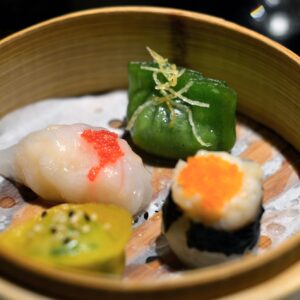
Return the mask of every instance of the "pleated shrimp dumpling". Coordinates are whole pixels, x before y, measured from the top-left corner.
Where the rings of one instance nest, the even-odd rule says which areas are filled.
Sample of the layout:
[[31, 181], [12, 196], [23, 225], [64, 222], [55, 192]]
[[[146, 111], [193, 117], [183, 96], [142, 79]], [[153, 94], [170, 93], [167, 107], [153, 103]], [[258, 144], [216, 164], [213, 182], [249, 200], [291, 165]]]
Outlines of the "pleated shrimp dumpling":
[[122, 207], [134, 214], [146, 208], [151, 199], [152, 193], [150, 172], [144, 168], [141, 158], [135, 154], [125, 140], [118, 138], [117, 134], [113, 133], [101, 128], [97, 128], [82, 124], [72, 125], [54, 125], [28, 135], [17, 144], [7, 149], [0, 151], [0, 174], [12, 179], [29, 187], [45, 200], [57, 202], [82, 203], [91, 202], [112, 203]]

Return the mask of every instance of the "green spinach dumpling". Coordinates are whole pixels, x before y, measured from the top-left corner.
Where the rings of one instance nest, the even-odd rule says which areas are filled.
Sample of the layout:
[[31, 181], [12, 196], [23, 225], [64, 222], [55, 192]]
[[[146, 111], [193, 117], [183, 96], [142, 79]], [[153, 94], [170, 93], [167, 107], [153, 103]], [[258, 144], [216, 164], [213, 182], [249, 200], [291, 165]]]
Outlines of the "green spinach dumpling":
[[129, 103], [127, 111], [127, 128], [130, 132], [134, 144], [148, 153], [158, 156], [172, 159], [185, 158], [196, 153], [200, 149], [229, 151], [235, 143], [235, 123], [236, 95], [235, 91], [228, 87], [225, 82], [204, 77], [198, 72], [182, 68], [178, 68], [149, 48], [148, 50], [153, 58], [154, 62], [129, 62]]

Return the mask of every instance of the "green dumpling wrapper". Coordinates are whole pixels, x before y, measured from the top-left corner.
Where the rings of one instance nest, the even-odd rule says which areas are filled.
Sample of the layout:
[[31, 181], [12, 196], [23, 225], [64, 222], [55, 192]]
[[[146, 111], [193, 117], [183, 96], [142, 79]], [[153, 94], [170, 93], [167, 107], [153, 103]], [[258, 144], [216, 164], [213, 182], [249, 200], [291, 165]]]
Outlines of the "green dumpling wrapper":
[[[235, 117], [237, 97], [235, 91], [227, 86], [225, 82], [204, 77], [198, 72], [191, 70], [179, 68], [176, 84], [172, 86], [168, 85], [170, 78], [166, 78], [163, 73], [155, 71], [162, 66], [154, 62], [130, 62], [128, 67], [129, 81], [129, 101], [127, 112], [128, 127], [133, 143], [146, 152], [161, 157], [173, 159], [185, 158], [195, 154], [199, 149], [210, 150], [229, 151], [235, 143], [236, 136], [235, 129]], [[176, 66], [165, 63], [166, 68], [176, 68]], [[163, 92], [160, 88], [167, 83], [167, 90]], [[163, 84], [158, 86], [158, 82]]]

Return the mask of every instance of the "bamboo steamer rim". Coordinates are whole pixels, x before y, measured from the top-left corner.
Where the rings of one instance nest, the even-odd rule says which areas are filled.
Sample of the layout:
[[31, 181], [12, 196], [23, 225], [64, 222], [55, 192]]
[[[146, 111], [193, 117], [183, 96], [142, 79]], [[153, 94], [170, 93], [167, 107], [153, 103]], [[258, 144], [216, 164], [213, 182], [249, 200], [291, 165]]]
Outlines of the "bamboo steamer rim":
[[291, 59], [299, 65], [300, 65], [300, 57], [294, 52], [275, 41], [259, 33], [237, 24], [218, 17], [216, 17], [209, 15], [185, 10], [170, 8], [162, 8], [150, 6], [145, 7], [137, 6], [114, 6], [116, 7], [96, 8], [70, 13], [44, 21], [26, 28], [8, 36], [0, 40], [0, 47], [10, 42], [34, 31], [37, 31], [42, 28], [50, 25], [60, 23], [69, 20], [97, 14], [114, 14], [127, 13], [156, 14], [179, 16], [186, 18], [203, 21], [209, 24], [217, 25], [234, 31], [238, 31], [243, 34], [256, 40], [259, 40], [263, 43], [275, 49]]
[[[300, 232], [282, 244], [262, 255], [256, 257], [251, 256], [219, 266], [212, 266], [204, 269], [187, 271], [182, 275], [150, 282], [121, 281], [106, 277], [100, 277], [93, 273], [86, 273], [82, 272], [74, 273], [61, 269], [56, 269], [46, 266], [41, 267], [38, 263], [27, 260], [12, 253], [8, 253], [0, 248], [0, 258], [12, 265], [18, 266], [27, 271], [35, 273], [62, 283], [66, 282], [72, 285], [99, 290], [116, 291], [123, 293], [130, 292], [147, 292], [166, 291], [171, 289], [186, 288], [194, 286], [204, 286], [209, 283], [221, 282], [226, 278], [235, 278], [244, 274], [253, 272], [264, 269], [267, 266], [271, 266], [276, 260], [287, 260], [286, 268], [295, 261], [295, 253], [300, 252]], [[126, 7], [114, 7], [94, 9], [73, 13], [52, 19], [30, 27], [3, 39], [0, 42], [0, 49], [7, 44], [13, 43], [20, 38], [56, 24], [90, 15], [100, 15], [107, 14], [111, 15], [118, 14], [136, 13], [141, 14], [157, 14], [181, 17], [186, 19], [190, 19], [225, 28], [257, 41], [278, 52], [300, 67], [300, 57], [280, 44], [260, 34], [228, 21], [208, 15], [175, 9], [167, 8], [128, 6]], [[282, 271], [278, 269], [276, 273]]]

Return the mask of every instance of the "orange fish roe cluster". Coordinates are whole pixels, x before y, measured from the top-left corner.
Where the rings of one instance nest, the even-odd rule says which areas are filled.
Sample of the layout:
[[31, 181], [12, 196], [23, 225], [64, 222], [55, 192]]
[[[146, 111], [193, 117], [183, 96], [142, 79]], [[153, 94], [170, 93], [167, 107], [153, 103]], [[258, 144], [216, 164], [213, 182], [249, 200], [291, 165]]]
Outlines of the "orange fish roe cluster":
[[101, 169], [108, 164], [112, 164], [116, 162], [120, 157], [124, 155], [119, 145], [118, 140], [118, 135], [114, 133], [104, 130], [95, 130], [87, 129], [89, 130], [84, 130], [81, 136], [84, 139], [89, 143], [92, 144], [94, 149], [97, 153], [99, 160], [99, 162], [97, 166], [92, 167], [89, 171], [88, 175], [88, 179], [93, 182]]
[[242, 186], [243, 178], [243, 174], [236, 165], [219, 157], [212, 155], [207, 156], [199, 156], [188, 158], [187, 163], [179, 175], [178, 182], [182, 188], [185, 197], [189, 198], [197, 195], [201, 200], [196, 202], [190, 209], [195, 213], [206, 223], [210, 224], [220, 219], [222, 214], [222, 210], [227, 202], [239, 192]]

